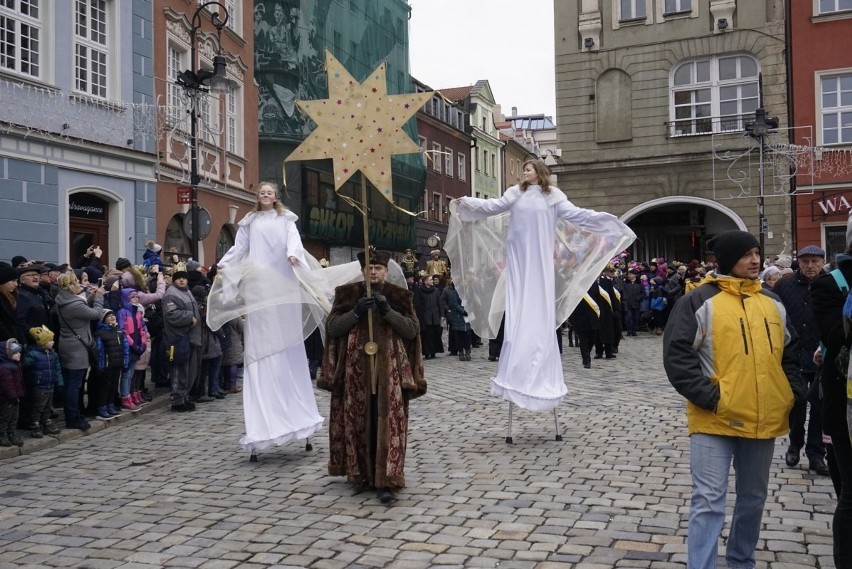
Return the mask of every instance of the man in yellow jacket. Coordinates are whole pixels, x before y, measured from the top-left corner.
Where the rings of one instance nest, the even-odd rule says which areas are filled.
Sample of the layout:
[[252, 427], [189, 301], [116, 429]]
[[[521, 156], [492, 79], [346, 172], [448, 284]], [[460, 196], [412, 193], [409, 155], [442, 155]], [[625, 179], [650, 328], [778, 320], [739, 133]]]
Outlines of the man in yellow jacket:
[[758, 278], [761, 260], [759, 243], [750, 233], [726, 230], [707, 242], [717, 257], [717, 269], [698, 287], [674, 306], [664, 333], [664, 364], [668, 378], [677, 391], [686, 398], [693, 487], [688, 529], [688, 568], [693, 569], [715, 569], [717, 544], [724, 523], [727, 486], [732, 460], [735, 468], [736, 497], [726, 555], [730, 569], [753, 568], [776, 437], [788, 434], [789, 415], [795, 398], [804, 399], [805, 393], [800, 384], [797, 339], [778, 297], [762, 288]]

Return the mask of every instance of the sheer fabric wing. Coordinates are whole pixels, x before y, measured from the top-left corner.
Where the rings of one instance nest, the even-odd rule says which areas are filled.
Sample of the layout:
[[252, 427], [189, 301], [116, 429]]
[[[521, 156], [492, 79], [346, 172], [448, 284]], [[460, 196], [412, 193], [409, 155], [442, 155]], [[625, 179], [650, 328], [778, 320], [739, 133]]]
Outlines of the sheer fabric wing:
[[[469, 320], [474, 331], [483, 338], [496, 338], [505, 307], [505, 288], [503, 274], [505, 263], [505, 247], [510, 217], [509, 212], [472, 222], [461, 222], [456, 214], [457, 205], [454, 201], [450, 207], [451, 215], [445, 248], [454, 268], [454, 283], [469, 313]], [[566, 320], [591, 285], [598, 277], [609, 260], [631, 244], [636, 235], [614, 216], [612, 219], [594, 227], [583, 228], [563, 220], [558, 220], [555, 238], [554, 261], [555, 267], [556, 321], [553, 325], [554, 329]]]
[[264, 338], [267, 348], [259, 347], [256, 358], [275, 353], [288, 346], [304, 340], [318, 327], [324, 335], [324, 319], [330, 311], [335, 287], [360, 280], [363, 274], [357, 261], [322, 269], [317, 260], [306, 253], [303, 262], [293, 268], [297, 281], [281, 279], [276, 282], [270, 281], [270, 272], [268, 266], [251, 262], [247, 259], [231, 264], [217, 275], [208, 298], [207, 324], [213, 330], [217, 330], [227, 322], [238, 317], [279, 306], [297, 304], [301, 306], [301, 326], [292, 326], [293, 333], [285, 338]]

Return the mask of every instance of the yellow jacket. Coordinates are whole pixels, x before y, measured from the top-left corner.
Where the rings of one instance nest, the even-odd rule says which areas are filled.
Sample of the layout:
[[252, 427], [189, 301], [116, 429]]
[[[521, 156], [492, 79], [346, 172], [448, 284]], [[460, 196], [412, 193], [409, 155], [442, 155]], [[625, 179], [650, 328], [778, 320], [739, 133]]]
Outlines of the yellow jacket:
[[793, 405], [795, 392], [798, 397], [804, 397], [797, 364], [798, 348], [795, 332], [788, 324], [785, 309], [776, 295], [761, 289], [760, 281], [715, 275], [711, 273], [700, 286], [677, 302], [671, 313], [664, 334], [664, 366], [670, 382], [688, 400], [687, 411], [689, 432], [759, 439], [773, 438], [787, 433], [789, 413]]

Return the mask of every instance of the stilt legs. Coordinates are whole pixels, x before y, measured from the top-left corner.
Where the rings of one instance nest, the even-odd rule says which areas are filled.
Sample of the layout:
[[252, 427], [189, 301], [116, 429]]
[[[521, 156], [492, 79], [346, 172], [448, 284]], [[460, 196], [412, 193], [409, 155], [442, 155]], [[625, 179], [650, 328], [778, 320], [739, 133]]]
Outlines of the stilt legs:
[[512, 433], [512, 418], [513, 404], [509, 401], [508, 416], [508, 434], [506, 438], [506, 444], [513, 444]]
[[256, 462], [258, 461], [257, 456], [255, 452], [252, 452], [250, 458], [250, 462]]
[[309, 439], [306, 439], [306, 443], [305, 450], [308, 451], [312, 451], [313, 449]]
[[555, 440], [558, 441], [563, 441], [562, 436], [559, 428], [557, 410], [558, 412], [558, 408], [554, 408], [554, 412], [555, 436]]

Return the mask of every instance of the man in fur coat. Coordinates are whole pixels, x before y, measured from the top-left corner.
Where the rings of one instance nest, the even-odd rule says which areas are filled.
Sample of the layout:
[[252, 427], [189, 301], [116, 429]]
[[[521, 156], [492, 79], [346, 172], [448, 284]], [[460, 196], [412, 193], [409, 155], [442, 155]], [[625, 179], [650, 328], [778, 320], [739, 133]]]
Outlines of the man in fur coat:
[[[409, 400], [425, 394], [419, 324], [412, 305], [412, 292], [384, 281], [388, 270], [389, 253], [371, 250], [369, 264], [371, 295], [367, 297], [365, 282], [349, 284], [336, 288], [334, 303], [326, 324], [327, 340], [323, 361], [323, 374], [316, 386], [331, 393], [329, 430], [330, 444], [329, 475], [346, 476], [349, 483], [364, 488], [375, 488], [381, 504], [389, 504], [394, 500], [393, 492], [405, 487], [404, 466], [407, 441]], [[368, 341], [368, 310], [373, 312], [373, 340], [379, 347], [374, 359], [377, 372], [376, 393], [372, 393], [369, 358], [364, 349]], [[359, 260], [364, 267], [364, 253], [358, 253]]]

